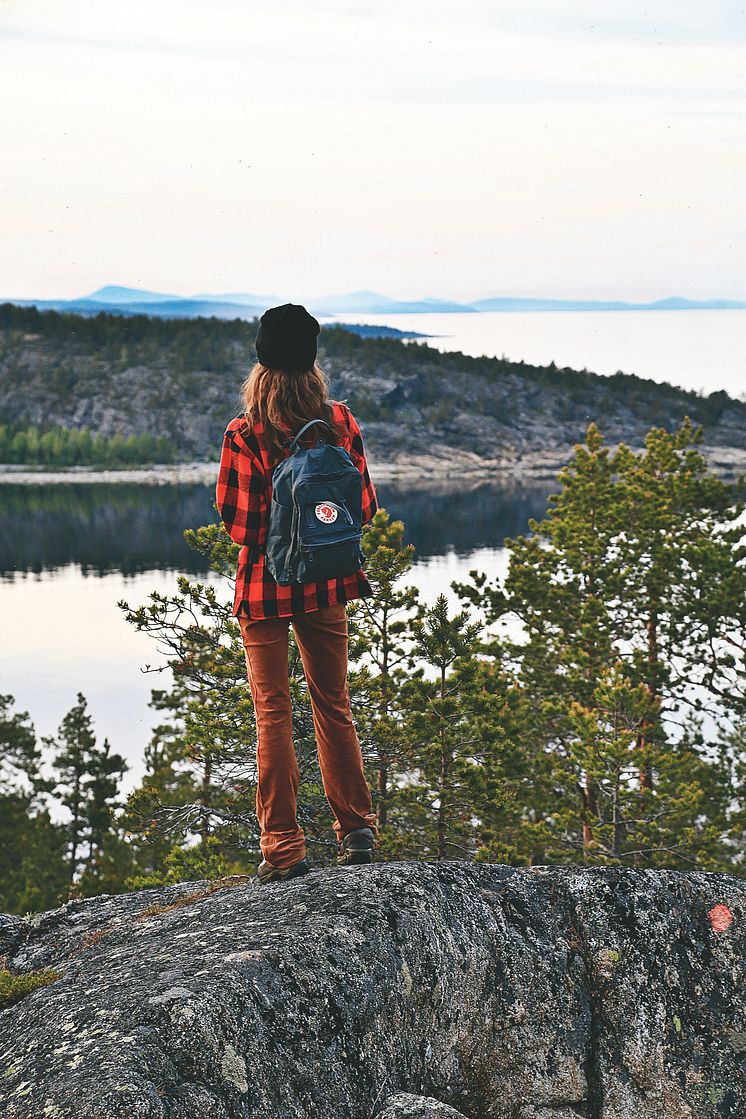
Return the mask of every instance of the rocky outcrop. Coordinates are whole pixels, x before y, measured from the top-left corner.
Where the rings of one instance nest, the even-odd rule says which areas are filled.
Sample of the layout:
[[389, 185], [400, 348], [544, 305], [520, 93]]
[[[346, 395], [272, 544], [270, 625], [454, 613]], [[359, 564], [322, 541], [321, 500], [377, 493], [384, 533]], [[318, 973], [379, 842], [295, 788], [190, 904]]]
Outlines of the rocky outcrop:
[[396, 863], [318, 870], [296, 881], [263, 887], [241, 878], [218, 884], [195, 883], [74, 902], [50, 913], [0, 926], [11, 970], [57, 969], [62, 976], [0, 1013], [3, 1116], [9, 1119], [385, 1119], [412, 1116], [489, 1119], [745, 1119], [746, 1105], [746, 883], [734, 877], [700, 873], [547, 867], [525, 869], [448, 863]]
[[[746, 403], [719, 391], [707, 397], [674, 386], [622, 373], [610, 377], [580, 370], [438, 351], [392, 338], [362, 338], [336, 326], [323, 328], [319, 340], [319, 360], [329, 379], [332, 396], [348, 402], [361, 423], [370, 462], [406, 470], [427, 459], [427, 472], [462, 474], [482, 470], [488, 478], [509, 471], [552, 477], [584, 436], [590, 421], [596, 420], [610, 447], [622, 441], [638, 449], [651, 425], [677, 429], [686, 414], [704, 425], [704, 450], [715, 471], [731, 478], [746, 464]], [[181, 461], [213, 459], [218, 455], [226, 423], [241, 411], [240, 386], [255, 360], [253, 323], [203, 320], [150, 322], [113, 317], [48, 316], [17, 307], [0, 330], [0, 422], [44, 425], [52, 415], [57, 423], [110, 436], [115, 432], [167, 436]], [[31, 332], [20, 327], [25, 318], [34, 324]]]

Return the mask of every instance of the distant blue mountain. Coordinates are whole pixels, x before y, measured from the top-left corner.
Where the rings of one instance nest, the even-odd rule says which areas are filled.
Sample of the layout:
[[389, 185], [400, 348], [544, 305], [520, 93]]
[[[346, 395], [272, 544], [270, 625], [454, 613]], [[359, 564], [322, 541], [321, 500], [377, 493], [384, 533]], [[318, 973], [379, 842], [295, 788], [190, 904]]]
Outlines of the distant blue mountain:
[[280, 297], [275, 295], [264, 295], [253, 293], [197, 293], [187, 297], [190, 299], [203, 301], [235, 304], [256, 307], [260, 306], [264, 309], [284, 303], [292, 300], [284, 300]]
[[[647, 303], [618, 300], [568, 300], [547, 298], [489, 297], [465, 303], [429, 297], [416, 300], [399, 300], [376, 292], [363, 290], [305, 299], [304, 304], [311, 312], [322, 317], [353, 314], [461, 313], [534, 311], [572, 312], [587, 311], [647, 311], [725, 309], [746, 309], [746, 302], [721, 299], [695, 301], [680, 297], [672, 297]], [[70, 300], [7, 300], [17, 304], [89, 315], [105, 312], [127, 315], [140, 314], [169, 318], [209, 317], [251, 319], [259, 317], [267, 308], [285, 302], [300, 302], [299, 297], [264, 296], [248, 293], [211, 294], [203, 293], [189, 297], [153, 292], [115, 285], [107, 285], [86, 296]]]
[[[183, 299], [175, 298], [158, 302], [133, 302], [117, 308], [113, 305], [104, 307], [100, 304], [88, 304], [94, 308], [94, 312], [105, 310], [116, 313], [132, 315], [141, 314], [158, 317], [175, 318], [213, 317], [225, 319], [252, 319], [263, 313], [264, 308], [231, 303], [214, 302], [194, 299]], [[78, 306], [72, 303], [67, 309], [80, 312]]]
[[677, 297], [673, 297], [646, 303], [637, 303], [622, 301], [569, 300], [513, 297], [495, 297], [473, 301], [470, 306], [475, 310], [495, 312], [506, 311], [614, 311], [637, 310], [690, 310], [713, 309], [746, 309], [746, 302], [727, 300], [717, 300], [695, 301]]
[[721, 300], [693, 301], [678, 297], [670, 298], [656, 301], [647, 305], [649, 309], [658, 310], [672, 309], [676, 310], [681, 309], [685, 310], [694, 309], [742, 309], [746, 307], [746, 303], [732, 300]]
[[52, 310], [80, 314], [89, 316], [101, 313], [117, 314], [125, 316], [144, 315], [155, 317], [179, 319], [183, 318], [212, 317], [223, 319], [254, 319], [262, 314], [265, 307], [252, 307], [244, 305], [181, 298], [177, 296], [159, 298], [156, 292], [156, 299], [145, 301], [124, 301], [120, 303], [96, 301], [90, 298], [67, 300], [9, 300], [19, 305], [36, 307], [40, 310]]
[[475, 310], [471, 305], [452, 301], [430, 298], [412, 301], [403, 301], [371, 291], [365, 291], [337, 294], [320, 297], [312, 297], [304, 304], [315, 314], [371, 313], [390, 314], [396, 313], [469, 312]]
[[146, 303], [165, 302], [182, 299], [180, 296], [147, 291], [116, 285], [107, 285], [88, 295], [80, 298], [97, 303], [112, 304], [119, 305], [137, 302]]

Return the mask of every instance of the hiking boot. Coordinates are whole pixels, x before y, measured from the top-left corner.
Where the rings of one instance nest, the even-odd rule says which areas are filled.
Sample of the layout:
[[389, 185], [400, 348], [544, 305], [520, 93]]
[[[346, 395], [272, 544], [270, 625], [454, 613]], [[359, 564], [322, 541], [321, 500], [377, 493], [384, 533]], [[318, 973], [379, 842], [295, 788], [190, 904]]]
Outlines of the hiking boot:
[[368, 827], [354, 830], [346, 834], [338, 845], [337, 861], [339, 865], [350, 865], [371, 863], [375, 837], [373, 831]]
[[287, 867], [279, 868], [264, 859], [260, 862], [255, 876], [258, 883], [263, 885], [275, 882], [282, 882], [306, 874], [312, 869], [306, 856]]

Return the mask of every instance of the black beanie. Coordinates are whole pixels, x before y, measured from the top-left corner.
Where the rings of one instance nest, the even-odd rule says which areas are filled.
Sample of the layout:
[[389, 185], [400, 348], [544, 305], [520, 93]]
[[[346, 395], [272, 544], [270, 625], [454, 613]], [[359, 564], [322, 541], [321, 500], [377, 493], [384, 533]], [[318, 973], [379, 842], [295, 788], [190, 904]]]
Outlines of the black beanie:
[[287, 303], [267, 310], [261, 316], [255, 343], [257, 359], [262, 365], [286, 371], [304, 371], [312, 367], [317, 355], [317, 338], [320, 332], [320, 323], [301, 305]]

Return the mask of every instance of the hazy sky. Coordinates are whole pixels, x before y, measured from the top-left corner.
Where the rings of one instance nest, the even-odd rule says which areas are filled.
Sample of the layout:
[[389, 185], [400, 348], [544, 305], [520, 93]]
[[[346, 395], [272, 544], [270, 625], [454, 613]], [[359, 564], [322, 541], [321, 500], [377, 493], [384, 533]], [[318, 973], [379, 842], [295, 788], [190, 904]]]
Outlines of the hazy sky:
[[366, 288], [397, 295], [556, 294], [746, 296], [745, 176], [746, 166], [746, 4], [721, 0], [594, 0], [460, 0], [314, 1], [244, 0], [0, 0], [0, 126], [2, 137], [0, 297], [74, 296], [111, 282], [177, 293], [254, 291], [301, 301], [305, 296]]

